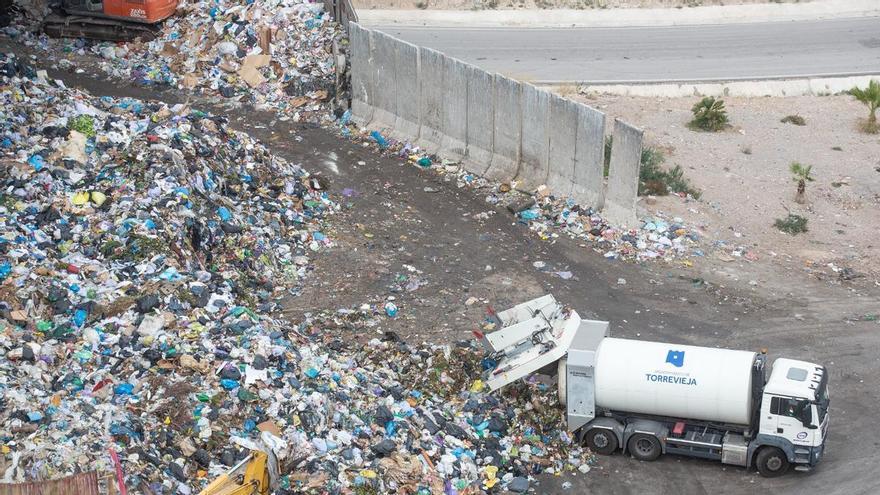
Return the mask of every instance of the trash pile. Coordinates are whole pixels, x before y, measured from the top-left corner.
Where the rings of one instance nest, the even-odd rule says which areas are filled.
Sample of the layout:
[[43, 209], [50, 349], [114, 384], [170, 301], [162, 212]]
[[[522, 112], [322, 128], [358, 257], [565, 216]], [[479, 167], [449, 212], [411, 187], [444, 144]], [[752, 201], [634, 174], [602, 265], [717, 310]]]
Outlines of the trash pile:
[[[548, 196], [540, 199], [532, 206], [517, 213], [519, 220], [525, 223], [544, 240], [550, 240], [559, 236], [558, 230], [572, 238], [589, 242], [597, 252], [601, 253], [605, 258], [614, 259], [642, 261], [660, 259], [668, 262], [685, 257], [702, 255], [702, 251], [695, 247], [701, 238], [697, 232], [685, 226], [681, 218], [665, 219], [661, 212], [644, 220], [640, 228], [623, 229], [608, 224], [599, 213], [590, 208], [583, 209], [571, 199], [555, 199]], [[490, 196], [489, 203], [498, 200], [500, 196]]]
[[[482, 354], [473, 343], [414, 347], [391, 335], [365, 342], [365, 327], [392, 315], [387, 305], [307, 316], [295, 325], [279, 320], [279, 299], [295, 292], [298, 282], [312, 271], [311, 254], [333, 246], [324, 219], [338, 209], [316, 177], [272, 154], [263, 145], [227, 127], [224, 119], [177, 106], [126, 99], [98, 98], [59, 86], [14, 58], [0, 54], [0, 343], [0, 479], [6, 482], [55, 478], [82, 470], [116, 471], [117, 465], [129, 490], [139, 493], [195, 493], [246, 456], [252, 446], [270, 444], [279, 461], [274, 493], [468, 493], [527, 490], [535, 473], [588, 472], [595, 459], [566, 434], [554, 387], [534, 380], [510, 387], [503, 395], [488, 394], [481, 381]], [[416, 270], [399, 279], [402, 291], [422, 282]]]
[[[336, 65], [332, 50], [333, 42], [343, 36], [342, 28], [323, 11], [323, 3], [304, 0], [201, 0], [181, 3], [176, 14], [163, 22], [160, 36], [149, 42], [114, 43], [85, 40], [59, 40], [47, 38], [35, 23], [7, 29], [7, 34], [46, 51], [52, 56], [90, 53], [102, 58], [101, 68], [109, 75], [120, 80], [149, 85], [165, 85], [188, 91], [199, 90], [204, 93], [272, 109], [295, 121], [319, 120], [328, 114], [329, 104], [336, 92]], [[72, 67], [72, 61], [58, 60]]]
[[[518, 191], [511, 184], [494, 182], [465, 170], [461, 164], [429, 155], [415, 145], [390, 140], [375, 130], [362, 133], [350, 122], [350, 115], [347, 111], [338, 121], [343, 136], [360, 140], [386, 153], [395, 155], [420, 168], [430, 168], [450, 181], [455, 180], [460, 188], [467, 187], [479, 190], [489, 190], [485, 198], [488, 204], [504, 206], [543, 240], [551, 242], [562, 234], [589, 243], [595, 251], [610, 259], [633, 261], [662, 260], [668, 262], [679, 261], [690, 265], [688, 258], [705, 256], [701, 244], [703, 237], [696, 228], [686, 225], [681, 217], [667, 218], [661, 211], [643, 219], [639, 228], [623, 229], [609, 224], [600, 214], [589, 207], [583, 208], [570, 198], [559, 198], [552, 195], [548, 188], [542, 186], [532, 194], [528, 195]], [[490, 214], [484, 211], [480, 216]]]

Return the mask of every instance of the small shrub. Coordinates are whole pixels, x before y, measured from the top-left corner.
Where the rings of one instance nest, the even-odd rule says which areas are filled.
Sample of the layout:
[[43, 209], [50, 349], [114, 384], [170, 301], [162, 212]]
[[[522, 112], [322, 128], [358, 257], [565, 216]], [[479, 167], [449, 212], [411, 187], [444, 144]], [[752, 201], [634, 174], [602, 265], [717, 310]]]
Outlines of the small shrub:
[[775, 219], [774, 226], [781, 231], [793, 235], [806, 232], [808, 231], [807, 226], [807, 218], [793, 214], [789, 214], [785, 219]]
[[798, 162], [792, 162], [790, 165], [790, 171], [793, 175], [793, 179], [797, 184], [797, 190], [795, 200], [798, 203], [805, 203], [805, 190], [806, 182], [812, 182], [814, 179], [811, 174], [812, 165], [808, 165], [806, 166]]
[[831, 149], [835, 151], [843, 151], [842, 147], [838, 146], [833, 146]]
[[[642, 149], [640, 161], [641, 167], [656, 168], [665, 161], [665, 157], [662, 151], [652, 147], [647, 147]], [[603, 176], [608, 178], [610, 167], [610, 162], [613, 145], [613, 136], [606, 136], [604, 152], [604, 165]]]
[[688, 123], [688, 127], [693, 130], [698, 130], [710, 132], [716, 132], [728, 127], [728, 117], [725, 109], [723, 100], [712, 97], [704, 97], [701, 101], [697, 103], [692, 107], [693, 119]]
[[745, 146], [741, 148], [741, 151], [743, 154], [750, 155], [752, 154], [752, 150], [751, 146]]
[[603, 177], [608, 177], [610, 168], [610, 162], [611, 154], [613, 143], [613, 136], [606, 136], [604, 146], [604, 160]]
[[780, 120], [783, 123], [788, 123], [800, 126], [806, 126], [806, 121], [802, 116], [794, 114], [796, 115], [789, 115]]
[[430, 3], [426, 0], [427, 1], [418, 1], [415, 5], [417, 9], [424, 10], [428, 8]]
[[578, 94], [579, 89], [577, 84], [565, 84], [559, 85], [556, 89], [557, 94], [558, 94], [564, 98], [570, 98]]
[[[679, 164], [668, 170], [664, 170], [661, 166], [665, 161], [665, 156], [661, 150], [653, 147], [647, 147], [642, 150], [640, 161], [640, 168], [638, 194], [642, 196], [647, 195], [665, 196], [671, 192], [689, 194], [698, 200], [702, 192], [693, 187], [689, 180], [684, 177], [684, 170]], [[610, 168], [610, 158], [613, 145], [613, 137], [607, 136], [605, 142], [604, 177], [608, 176]]]
[[871, 79], [868, 86], [864, 89], [856, 87], [850, 90], [850, 94], [857, 100], [863, 103], [868, 107], [869, 113], [868, 119], [861, 125], [863, 132], [874, 134], [880, 132], [880, 124], [878, 124], [876, 113], [878, 108], [880, 108], [880, 82]]

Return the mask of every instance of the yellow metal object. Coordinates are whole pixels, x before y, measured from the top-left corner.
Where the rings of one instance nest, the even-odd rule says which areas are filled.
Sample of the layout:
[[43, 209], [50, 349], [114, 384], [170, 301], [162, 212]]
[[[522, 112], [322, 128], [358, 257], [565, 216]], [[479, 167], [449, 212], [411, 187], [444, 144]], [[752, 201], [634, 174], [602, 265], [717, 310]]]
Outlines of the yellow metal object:
[[266, 453], [256, 451], [231, 469], [227, 473], [220, 476], [210, 483], [199, 495], [268, 495], [270, 490], [269, 472], [267, 466], [268, 457]]

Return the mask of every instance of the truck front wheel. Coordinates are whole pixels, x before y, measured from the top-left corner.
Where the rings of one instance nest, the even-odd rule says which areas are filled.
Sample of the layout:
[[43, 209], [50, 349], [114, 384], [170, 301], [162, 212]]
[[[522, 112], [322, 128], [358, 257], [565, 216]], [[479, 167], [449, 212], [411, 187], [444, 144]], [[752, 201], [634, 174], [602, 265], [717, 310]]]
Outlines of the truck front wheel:
[[785, 454], [779, 449], [775, 447], [764, 447], [757, 453], [756, 462], [757, 469], [761, 475], [768, 478], [781, 476], [786, 473], [789, 468], [789, 462]]
[[659, 441], [655, 436], [644, 434], [634, 434], [628, 442], [628, 449], [632, 456], [641, 461], [652, 461], [657, 459], [662, 453], [662, 449]]
[[597, 454], [610, 455], [614, 453], [618, 448], [618, 441], [614, 432], [610, 430], [599, 428], [593, 428], [588, 431], [585, 436], [585, 441], [589, 449]]

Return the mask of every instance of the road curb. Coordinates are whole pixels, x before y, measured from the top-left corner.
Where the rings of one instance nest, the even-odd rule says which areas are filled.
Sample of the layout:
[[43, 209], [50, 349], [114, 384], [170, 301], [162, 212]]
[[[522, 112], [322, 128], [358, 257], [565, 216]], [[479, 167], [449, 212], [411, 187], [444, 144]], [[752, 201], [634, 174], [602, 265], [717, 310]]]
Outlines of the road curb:
[[[758, 97], [772, 96], [776, 97], [797, 96], [826, 96], [844, 93], [856, 86], [863, 87], [872, 79], [880, 80], [880, 73], [870, 75], [861, 75], [837, 77], [818, 77], [768, 80], [712, 81], [654, 83], [640, 84], [603, 84], [579, 83], [579, 92], [587, 94], [605, 94], [625, 96], [677, 98], [678, 97], [705, 96]], [[571, 82], [546, 82], [542, 85], [549, 87], [574, 84]]]
[[819, 20], [880, 16], [880, 3], [875, 0], [827, 0], [807, 3], [765, 4], [696, 7], [677, 9], [673, 8], [585, 10], [562, 9], [544, 10], [493, 10], [471, 11], [391, 10], [359, 10], [358, 14], [364, 26], [429, 26], [433, 28], [533, 27], [537, 28], [590, 27], [640, 27], [796, 21]]

